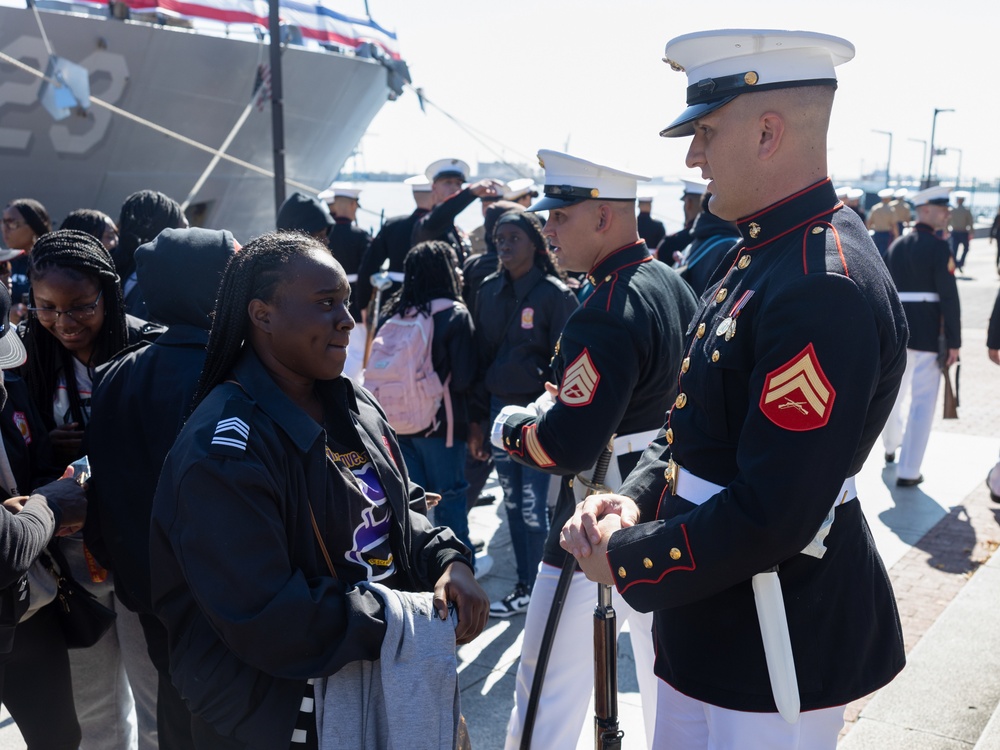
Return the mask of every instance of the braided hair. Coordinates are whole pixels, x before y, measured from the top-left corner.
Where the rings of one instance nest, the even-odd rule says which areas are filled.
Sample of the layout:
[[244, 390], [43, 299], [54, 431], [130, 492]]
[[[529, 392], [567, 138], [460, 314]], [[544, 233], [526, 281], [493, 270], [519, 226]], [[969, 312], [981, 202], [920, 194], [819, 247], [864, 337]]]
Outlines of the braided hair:
[[150, 190], [141, 190], [128, 196], [123, 203], [118, 223], [119, 235], [119, 243], [113, 255], [115, 265], [121, 279], [125, 280], [129, 278], [135, 269], [134, 253], [139, 246], [154, 239], [165, 228], [181, 228], [186, 226], [186, 220], [179, 204], [165, 194]]
[[60, 225], [60, 229], [65, 230], [71, 229], [87, 233], [103, 241], [103, 236], [108, 226], [113, 224], [111, 218], [102, 212], [94, 209], [76, 209], [67, 215]]
[[[99, 286], [104, 304], [104, 320], [96, 339], [90, 360], [83, 364], [92, 369], [106, 362], [128, 344], [124, 303], [118, 278], [110, 255], [101, 242], [90, 234], [74, 230], [58, 230], [45, 235], [36, 242], [29, 257], [28, 276], [32, 286], [29, 292], [29, 306], [35, 307], [34, 285], [53, 270], [58, 269], [74, 280], [91, 280]], [[60, 370], [64, 376], [73, 420], [82, 425], [85, 421], [73, 365], [73, 354], [34, 317], [27, 318], [24, 338], [28, 356], [25, 372], [29, 392], [49, 424], [53, 424], [53, 399]]]
[[193, 401], [194, 409], [214, 387], [226, 379], [242, 353], [250, 334], [249, 304], [254, 298], [270, 303], [279, 284], [287, 278], [287, 265], [297, 257], [307, 257], [316, 252], [329, 253], [327, 246], [305, 233], [284, 231], [262, 235], [253, 239], [229, 260], [223, 275], [216, 302], [205, 362]]
[[[16, 209], [21, 215], [26, 224], [30, 227], [36, 236], [40, 237], [52, 231], [52, 224], [48, 213], [44, 206], [38, 201], [30, 198], [21, 198], [10, 201], [6, 207]], [[27, 250], [31, 248], [15, 248]]]
[[415, 309], [428, 315], [431, 315], [431, 300], [438, 298], [444, 298], [462, 302], [462, 296], [453, 258], [454, 251], [451, 245], [441, 240], [432, 240], [419, 243], [409, 250], [404, 260], [404, 280], [400, 288], [387, 302], [386, 310], [379, 320], [386, 320], [396, 314]]

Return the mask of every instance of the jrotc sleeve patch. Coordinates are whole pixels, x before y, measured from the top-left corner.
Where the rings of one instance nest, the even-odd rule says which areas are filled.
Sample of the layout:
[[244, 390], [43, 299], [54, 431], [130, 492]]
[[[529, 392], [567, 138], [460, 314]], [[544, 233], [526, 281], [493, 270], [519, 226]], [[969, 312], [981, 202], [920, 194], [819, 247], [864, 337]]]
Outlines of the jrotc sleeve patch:
[[590, 404], [593, 398], [600, 379], [600, 374], [594, 365], [586, 347], [582, 352], [565, 370], [559, 393], [559, 399], [568, 406], [585, 406]]
[[232, 457], [242, 457], [245, 453], [250, 433], [250, 420], [253, 409], [253, 403], [242, 397], [233, 397], [228, 400], [214, 431], [209, 450], [211, 454]]
[[828, 422], [836, 394], [820, 365], [811, 342], [806, 348], [784, 365], [768, 374], [760, 400], [760, 407], [765, 416], [777, 426], [792, 431], [806, 431], [824, 427]]

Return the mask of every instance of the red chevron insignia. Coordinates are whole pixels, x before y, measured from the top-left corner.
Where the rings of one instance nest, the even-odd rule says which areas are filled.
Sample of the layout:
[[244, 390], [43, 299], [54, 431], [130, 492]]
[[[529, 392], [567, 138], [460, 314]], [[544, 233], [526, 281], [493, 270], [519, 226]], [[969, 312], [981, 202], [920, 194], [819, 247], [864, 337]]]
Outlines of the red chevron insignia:
[[595, 367], [586, 347], [581, 354], [573, 361], [565, 371], [559, 393], [559, 399], [568, 406], [585, 406], [590, 404], [600, 380], [600, 374]]
[[806, 348], [784, 365], [768, 374], [760, 399], [760, 408], [768, 419], [781, 428], [793, 431], [807, 431], [825, 426], [829, 419], [836, 393], [819, 364], [813, 345], [810, 343]]

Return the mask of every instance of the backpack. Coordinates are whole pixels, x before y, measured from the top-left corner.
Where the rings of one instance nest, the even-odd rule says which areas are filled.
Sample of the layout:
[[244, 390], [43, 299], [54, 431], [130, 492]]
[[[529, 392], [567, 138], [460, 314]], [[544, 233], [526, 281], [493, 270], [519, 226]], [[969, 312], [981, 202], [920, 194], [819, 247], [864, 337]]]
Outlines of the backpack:
[[461, 304], [449, 299], [434, 299], [431, 303], [431, 315], [420, 313], [413, 315], [395, 314], [379, 328], [373, 340], [366, 369], [363, 376], [363, 384], [374, 396], [385, 412], [390, 424], [396, 432], [407, 436], [437, 428], [436, 415], [444, 399], [448, 430], [446, 445], [453, 445], [453, 423], [448, 385], [450, 376], [442, 383], [432, 364], [433, 314]]

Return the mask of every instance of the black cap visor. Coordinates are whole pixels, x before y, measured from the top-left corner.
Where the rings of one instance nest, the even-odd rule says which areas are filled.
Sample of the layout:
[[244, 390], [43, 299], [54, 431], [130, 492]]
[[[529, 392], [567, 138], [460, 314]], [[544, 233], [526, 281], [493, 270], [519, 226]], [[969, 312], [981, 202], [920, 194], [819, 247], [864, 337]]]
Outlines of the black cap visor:
[[734, 94], [710, 102], [706, 102], [690, 105], [669, 125], [659, 132], [660, 136], [669, 138], [689, 136], [694, 134], [693, 121], [720, 108], [736, 98], [739, 94]]

